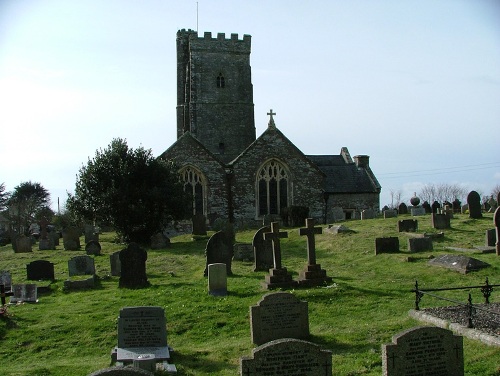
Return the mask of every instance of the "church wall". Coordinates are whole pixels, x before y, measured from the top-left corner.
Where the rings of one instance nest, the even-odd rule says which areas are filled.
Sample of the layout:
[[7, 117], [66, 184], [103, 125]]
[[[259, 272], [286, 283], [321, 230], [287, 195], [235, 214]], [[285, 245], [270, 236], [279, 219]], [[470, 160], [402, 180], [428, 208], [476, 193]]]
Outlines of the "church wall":
[[335, 221], [334, 214], [332, 209], [341, 207], [344, 210], [353, 210], [359, 216], [362, 210], [371, 209], [376, 213], [380, 212], [379, 193], [338, 193], [336, 194], [331, 194], [328, 199], [327, 204], [327, 222], [331, 222]]

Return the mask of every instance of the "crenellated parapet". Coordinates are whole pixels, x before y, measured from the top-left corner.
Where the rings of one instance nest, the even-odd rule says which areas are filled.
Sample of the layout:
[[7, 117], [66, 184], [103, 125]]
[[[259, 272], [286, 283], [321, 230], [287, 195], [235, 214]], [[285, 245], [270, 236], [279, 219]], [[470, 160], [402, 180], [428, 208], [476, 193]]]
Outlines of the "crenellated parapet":
[[236, 33], [231, 33], [229, 38], [226, 38], [226, 33], [218, 33], [214, 38], [211, 32], [204, 32], [203, 36], [198, 36], [198, 32], [188, 29], [182, 29], [177, 32], [177, 40], [189, 41], [190, 47], [193, 50], [209, 50], [213, 49], [222, 52], [232, 51], [242, 53], [250, 53], [251, 49], [251, 36], [247, 34], [243, 35], [242, 39], [239, 39], [239, 35]]

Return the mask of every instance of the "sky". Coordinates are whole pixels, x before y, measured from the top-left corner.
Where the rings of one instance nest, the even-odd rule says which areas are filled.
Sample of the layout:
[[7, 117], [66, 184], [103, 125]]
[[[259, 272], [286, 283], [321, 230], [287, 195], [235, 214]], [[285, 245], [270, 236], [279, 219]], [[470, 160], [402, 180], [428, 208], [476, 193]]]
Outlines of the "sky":
[[391, 204], [391, 192], [400, 194], [405, 203], [428, 184], [453, 184], [488, 196], [500, 182], [500, 1], [496, 0], [212, 0], [186, 1], [156, 0], [0, 0], [0, 180], [9, 192], [24, 181], [40, 182], [51, 194], [52, 208], [56, 211], [58, 198], [62, 209], [68, 192], [73, 193], [78, 171], [98, 149], [105, 149], [115, 137], [125, 138], [130, 147], [151, 149], [154, 156], [158, 156], [176, 141], [176, 32], [182, 28], [209, 32], [252, 36], [251, 60], [257, 137], [267, 128], [269, 110], [273, 108], [276, 126], [306, 155], [339, 154], [342, 147], [347, 147], [351, 155], [369, 155], [371, 168], [382, 186], [380, 205]]

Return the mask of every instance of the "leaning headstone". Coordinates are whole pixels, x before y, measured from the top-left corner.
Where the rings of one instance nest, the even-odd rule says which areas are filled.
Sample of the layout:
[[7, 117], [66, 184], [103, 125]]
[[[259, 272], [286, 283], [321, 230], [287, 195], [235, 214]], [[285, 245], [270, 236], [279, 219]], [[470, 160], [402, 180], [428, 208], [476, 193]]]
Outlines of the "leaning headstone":
[[6, 270], [1, 270], [0, 273], [0, 283], [2, 286], [3, 284], [6, 291], [11, 291], [12, 284], [12, 280], [10, 272]]
[[287, 338], [272, 341], [264, 344], [252, 350], [252, 357], [240, 357], [240, 376], [252, 375], [253, 376], [276, 376], [280, 375], [293, 376], [332, 376], [332, 352], [329, 350], [323, 350], [316, 344], [306, 341], [295, 339]]
[[147, 252], [136, 243], [130, 243], [127, 248], [120, 251], [119, 257], [121, 265], [121, 270], [119, 282], [119, 287], [134, 288], [140, 288], [149, 286], [150, 284], [147, 279], [146, 268]]
[[395, 253], [399, 252], [399, 238], [397, 237], [384, 237], [380, 238], [376, 238], [375, 241], [375, 255], [377, 255], [383, 253]]
[[366, 209], [361, 211], [361, 220], [375, 219], [375, 213], [373, 209]]
[[16, 246], [15, 253], [27, 253], [32, 252], [32, 240], [29, 236], [21, 235], [16, 238], [15, 243], [16, 241]]
[[469, 207], [469, 217], [473, 219], [477, 219], [482, 218], [480, 198], [480, 196], [476, 191], [472, 191], [468, 194], [467, 198], [467, 202]]
[[219, 296], [227, 296], [227, 274], [226, 265], [223, 263], [216, 263], [214, 264], [209, 264], [207, 268], [208, 268], [208, 291], [210, 295]]
[[482, 269], [491, 266], [487, 263], [477, 259], [462, 255], [444, 254], [446, 255], [441, 255], [427, 262], [431, 265], [437, 266], [444, 267], [451, 270], [457, 271], [464, 274]]
[[280, 238], [288, 238], [288, 232], [279, 232], [279, 223], [274, 221], [271, 225], [271, 231], [263, 234], [265, 240], [271, 240], [273, 248], [273, 268], [269, 269], [269, 274], [265, 276], [265, 286], [267, 289], [282, 288], [293, 288], [297, 286], [297, 282], [293, 280], [292, 276], [282, 264], [281, 259], [281, 249]]
[[10, 299], [10, 304], [27, 303], [34, 303], [38, 302], [37, 295], [37, 288], [36, 284], [14, 284], [12, 287], [13, 294]]
[[232, 275], [232, 271], [231, 267], [233, 255], [234, 255], [233, 248], [233, 240], [231, 235], [227, 232], [223, 231], [219, 231], [210, 237], [209, 241], [207, 243], [205, 251], [206, 259], [206, 266], [204, 272], [204, 276], [208, 275], [208, 264], [222, 263], [226, 265], [227, 275]]
[[[496, 255], [500, 257], [500, 205], [495, 211], [493, 217], [493, 221], [495, 226], [496, 232]], [[500, 191], [498, 195], [499, 196], [496, 200], [500, 200]]]
[[171, 246], [170, 239], [162, 233], [160, 232], [156, 234], [152, 236], [151, 236], [150, 240], [151, 244], [151, 249], [158, 250], [156, 249], [161, 249], [170, 248]]
[[388, 218], [392, 218], [397, 217], [398, 214], [396, 210], [388, 209], [390, 210], [386, 210], [383, 212], [384, 218], [384, 219]]
[[121, 272], [120, 252], [121, 251], [118, 251], [111, 254], [110, 255], [110, 263], [111, 275], [114, 276], [120, 276]]
[[270, 226], [264, 226], [257, 231], [254, 235], [252, 242], [254, 253], [254, 271], [267, 271], [273, 267], [273, 260], [272, 241], [265, 239], [263, 234], [271, 231]]
[[496, 229], [487, 229], [485, 232], [485, 246], [488, 247], [494, 247], [496, 244]]
[[27, 273], [27, 279], [30, 280], [55, 280], [54, 269], [54, 264], [46, 260], [36, 260], [26, 265]]
[[235, 243], [233, 246], [234, 253], [233, 260], [238, 261], [254, 261], [254, 254], [253, 247], [251, 243]]
[[428, 375], [443, 375], [464, 376], [463, 337], [454, 335], [452, 331], [437, 327], [428, 326], [412, 328], [395, 335], [392, 340], [394, 343], [382, 345], [382, 372], [383, 376], [405, 376]]
[[81, 248], [80, 241], [81, 230], [79, 228], [75, 227], [69, 227], [63, 230], [63, 245], [65, 250], [78, 250]]
[[206, 217], [202, 214], [194, 214], [192, 218], [192, 234], [196, 236], [205, 236], [207, 235], [206, 222]]
[[258, 345], [260, 345], [275, 339], [285, 338], [308, 339], [310, 334], [309, 329], [308, 302], [301, 301], [292, 294], [287, 292], [277, 292], [264, 295], [257, 305], [250, 307], [251, 334], [252, 342]]
[[414, 219], [406, 219], [402, 220], [398, 220], [398, 232], [416, 232], [418, 229], [418, 220]]
[[405, 203], [401, 203], [398, 207], [398, 213], [402, 215], [404, 214], [408, 214], [408, 207]]
[[85, 247], [85, 251], [87, 255], [93, 255], [98, 256], [96, 255], [101, 255], [101, 246], [99, 242], [95, 240], [90, 240], [92, 241], [87, 242]]
[[163, 307], [147, 306], [142, 307], [126, 307], [121, 309], [118, 319], [118, 345], [112, 353], [112, 361], [116, 361], [125, 363], [131, 363], [140, 356], [146, 354], [158, 361], [167, 360], [170, 358], [170, 350], [167, 343], [167, 335], [165, 313]]
[[433, 213], [431, 217], [432, 227], [436, 229], [448, 229], [451, 227], [450, 222], [450, 217], [445, 214], [441, 214]]
[[408, 251], [411, 252], [420, 252], [433, 250], [433, 244], [432, 239], [433, 238], [424, 236], [425, 237], [409, 238], [408, 241]]

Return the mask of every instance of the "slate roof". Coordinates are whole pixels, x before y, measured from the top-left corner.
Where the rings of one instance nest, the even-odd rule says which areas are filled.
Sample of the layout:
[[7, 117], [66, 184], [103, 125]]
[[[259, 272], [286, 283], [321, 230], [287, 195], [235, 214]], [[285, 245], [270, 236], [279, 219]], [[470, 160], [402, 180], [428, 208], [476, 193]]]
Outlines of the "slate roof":
[[325, 192], [330, 193], [380, 193], [380, 186], [374, 175], [369, 167], [365, 168], [358, 168], [354, 162], [348, 164], [341, 155], [306, 155], [310, 160], [317, 165], [320, 170], [326, 175], [325, 184]]

